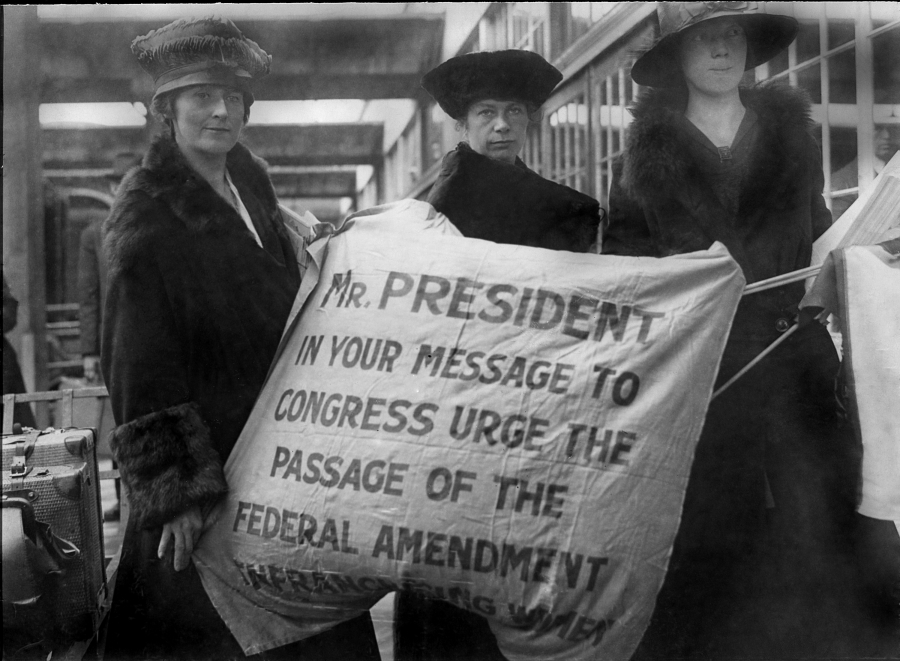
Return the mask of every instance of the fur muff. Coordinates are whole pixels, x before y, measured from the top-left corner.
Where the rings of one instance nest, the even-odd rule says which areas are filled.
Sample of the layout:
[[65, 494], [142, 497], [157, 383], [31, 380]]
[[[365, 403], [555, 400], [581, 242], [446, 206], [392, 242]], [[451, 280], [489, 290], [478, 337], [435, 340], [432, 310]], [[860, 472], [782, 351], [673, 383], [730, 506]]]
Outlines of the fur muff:
[[110, 444], [123, 478], [129, 489], [129, 505], [139, 527], [152, 528], [163, 524], [193, 506], [205, 507], [227, 493], [221, 458], [212, 447], [209, 428], [203, 420], [196, 404], [188, 403], [143, 416], [117, 428], [110, 437]]

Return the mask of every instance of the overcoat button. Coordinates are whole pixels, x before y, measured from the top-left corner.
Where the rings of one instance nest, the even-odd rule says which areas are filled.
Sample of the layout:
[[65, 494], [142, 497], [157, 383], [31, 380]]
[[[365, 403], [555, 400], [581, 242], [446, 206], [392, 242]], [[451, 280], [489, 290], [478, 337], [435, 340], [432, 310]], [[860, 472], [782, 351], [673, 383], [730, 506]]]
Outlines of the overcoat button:
[[776, 322], [775, 326], [777, 331], [783, 333], [788, 330], [790, 326], [790, 322], [786, 319], [780, 317]]

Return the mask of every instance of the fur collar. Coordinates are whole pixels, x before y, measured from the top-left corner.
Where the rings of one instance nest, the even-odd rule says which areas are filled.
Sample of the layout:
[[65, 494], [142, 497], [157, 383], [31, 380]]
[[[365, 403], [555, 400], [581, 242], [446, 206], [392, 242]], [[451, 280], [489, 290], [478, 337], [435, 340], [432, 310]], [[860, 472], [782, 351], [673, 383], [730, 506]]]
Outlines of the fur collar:
[[[183, 223], [189, 232], [205, 232], [243, 222], [239, 214], [190, 166], [171, 136], [166, 132], [155, 137], [144, 158], [142, 166], [131, 170], [122, 181], [110, 216], [104, 224], [105, 242], [112, 264], [128, 260], [129, 246], [138, 246], [140, 236], [153, 233], [165, 226], [153, 221], [163, 210]], [[259, 202], [269, 218], [278, 218], [277, 199], [263, 160], [255, 156], [239, 142], [227, 155], [227, 168], [246, 205], [252, 196]]]
[[[703, 188], [704, 176], [699, 166], [688, 157], [687, 136], [678, 127], [678, 119], [683, 115], [688, 93], [682, 89], [651, 89], [646, 90], [632, 110], [634, 121], [629, 128], [622, 178], [623, 185], [631, 198], [644, 202], [659, 203], [674, 199], [682, 199], [684, 195]], [[743, 104], [758, 114], [760, 131], [758, 141], [741, 194], [742, 208], [764, 204], [776, 207], [800, 182], [800, 170], [809, 166], [806, 162], [811, 123], [809, 99], [804, 91], [780, 85], [760, 85], [740, 90]]]

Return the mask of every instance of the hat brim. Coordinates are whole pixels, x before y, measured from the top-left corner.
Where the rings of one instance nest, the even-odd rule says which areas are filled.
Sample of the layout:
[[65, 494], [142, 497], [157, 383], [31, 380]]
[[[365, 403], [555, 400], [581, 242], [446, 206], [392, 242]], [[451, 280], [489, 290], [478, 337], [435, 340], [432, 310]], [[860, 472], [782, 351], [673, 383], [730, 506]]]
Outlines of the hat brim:
[[218, 85], [235, 88], [241, 91], [252, 105], [254, 99], [251, 87], [252, 78], [249, 73], [239, 70], [218, 68], [220, 69], [208, 69], [200, 71], [194, 71], [168, 81], [159, 86], [154, 93], [154, 99], [161, 94], [175, 90], [198, 85]]
[[[770, 60], [786, 48], [796, 37], [799, 30], [799, 24], [793, 17], [768, 14], [748, 14], [741, 12], [719, 13], [705, 20], [726, 17], [734, 18], [744, 28], [748, 44], [747, 59], [745, 70], [750, 70]], [[637, 85], [662, 88], [679, 86], [683, 80], [679, 54], [680, 39], [685, 29], [660, 39], [634, 63], [631, 73], [632, 78]]]

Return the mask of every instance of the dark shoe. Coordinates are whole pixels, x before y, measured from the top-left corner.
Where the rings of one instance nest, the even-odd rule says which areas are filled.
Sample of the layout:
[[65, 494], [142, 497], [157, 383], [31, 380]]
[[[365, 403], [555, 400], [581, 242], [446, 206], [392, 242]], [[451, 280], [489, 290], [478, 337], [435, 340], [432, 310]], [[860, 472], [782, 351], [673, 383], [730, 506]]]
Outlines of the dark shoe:
[[111, 522], [120, 520], [120, 504], [118, 502], [103, 511], [103, 518], [105, 522]]

